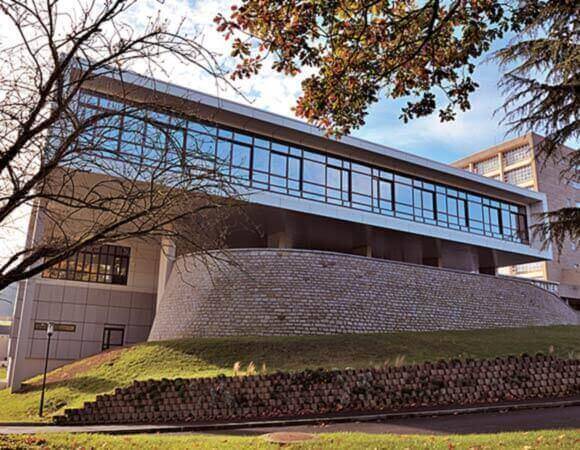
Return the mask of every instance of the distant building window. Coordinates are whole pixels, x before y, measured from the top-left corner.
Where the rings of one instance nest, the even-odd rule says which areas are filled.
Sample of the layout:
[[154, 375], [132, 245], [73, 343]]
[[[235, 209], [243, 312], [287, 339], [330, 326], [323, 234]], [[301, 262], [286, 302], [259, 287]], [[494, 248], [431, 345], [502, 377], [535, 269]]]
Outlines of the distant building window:
[[522, 184], [528, 182], [532, 180], [532, 169], [530, 165], [529, 165], [509, 171], [504, 174], [504, 181], [511, 184], [517, 185]]
[[530, 159], [531, 155], [531, 151], [530, 147], [526, 145], [504, 153], [503, 156], [505, 165], [511, 165], [516, 163], [522, 161]]
[[474, 164], [474, 172], [480, 174], [485, 174], [499, 169], [499, 161], [497, 156], [478, 162]]
[[543, 267], [543, 263], [541, 262], [534, 262], [536, 263], [532, 263], [517, 265], [513, 267], [514, 273], [519, 274], [529, 273], [541, 271]]
[[121, 246], [109, 245], [103, 245], [99, 246], [92, 246], [82, 250], [78, 253], [54, 266], [44, 271], [43, 277], [47, 278], [101, 283], [109, 284], [126, 285], [127, 281], [130, 253], [130, 248]]

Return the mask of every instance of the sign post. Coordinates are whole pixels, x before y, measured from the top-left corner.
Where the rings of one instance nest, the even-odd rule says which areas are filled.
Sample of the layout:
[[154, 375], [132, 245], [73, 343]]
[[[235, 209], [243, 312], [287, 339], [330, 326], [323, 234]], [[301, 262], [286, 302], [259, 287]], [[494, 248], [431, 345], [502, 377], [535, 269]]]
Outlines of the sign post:
[[48, 366], [48, 362], [50, 349], [50, 344], [52, 335], [54, 332], [54, 324], [50, 322], [46, 326], [47, 342], [45, 361], [43, 377], [41, 396], [40, 401], [39, 412], [39, 416], [42, 417], [43, 413], [44, 400], [45, 392], [46, 378]]

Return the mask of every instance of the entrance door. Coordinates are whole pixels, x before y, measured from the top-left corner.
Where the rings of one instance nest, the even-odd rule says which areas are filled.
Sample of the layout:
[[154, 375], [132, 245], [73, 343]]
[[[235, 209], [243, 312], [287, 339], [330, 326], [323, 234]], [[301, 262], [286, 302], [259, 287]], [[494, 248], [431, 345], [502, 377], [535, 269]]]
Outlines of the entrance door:
[[124, 340], [124, 327], [117, 327], [105, 326], [104, 331], [103, 337], [102, 350], [106, 350], [113, 347], [119, 347], [123, 346]]

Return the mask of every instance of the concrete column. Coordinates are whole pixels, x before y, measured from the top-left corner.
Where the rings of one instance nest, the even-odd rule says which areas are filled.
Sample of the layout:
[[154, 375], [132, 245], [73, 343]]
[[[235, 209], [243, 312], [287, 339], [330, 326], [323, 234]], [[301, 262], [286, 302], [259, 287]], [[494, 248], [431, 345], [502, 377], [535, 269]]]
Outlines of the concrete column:
[[288, 232], [286, 230], [282, 231], [276, 232], [267, 235], [267, 246], [270, 248], [292, 248], [292, 240]]
[[[34, 278], [30, 278], [18, 287], [23, 289], [22, 297], [22, 303], [20, 308], [20, 316], [18, 322], [18, 329], [17, 338], [14, 347], [14, 356], [9, 359], [8, 374], [7, 379], [11, 392], [15, 392], [19, 390], [23, 381], [26, 377], [25, 363], [26, 353], [30, 346], [32, 331], [32, 323], [34, 294], [36, 287], [36, 282]], [[29, 248], [33, 248], [41, 240], [44, 229], [44, 220], [39, 206], [35, 205], [31, 217], [31, 222], [29, 228], [29, 235], [26, 244]]]
[[156, 309], [158, 309], [164, 293], [166, 285], [172, 270], [176, 255], [176, 248], [175, 244], [171, 239], [164, 237], [161, 243], [157, 288]]
[[364, 245], [359, 247], [355, 247], [352, 252], [355, 255], [365, 256], [368, 257], [372, 257], [372, 246], [368, 245]]
[[442, 242], [440, 249], [439, 267], [460, 270], [470, 272], [477, 273], [479, 268], [479, 262], [476, 250], [470, 247], [452, 242]]
[[421, 239], [416, 237], [410, 236], [405, 236], [403, 240], [403, 252], [402, 250], [403, 261], [406, 262], [416, 264], [422, 264], [423, 256], [422, 244]]
[[480, 251], [478, 259], [478, 272], [484, 274], [492, 275], [496, 275], [498, 266], [497, 261], [497, 254], [495, 250], [490, 250], [486, 252]]
[[492, 275], [496, 275], [496, 267], [492, 266], [488, 267], [480, 267], [479, 269], [479, 273], [484, 274]]

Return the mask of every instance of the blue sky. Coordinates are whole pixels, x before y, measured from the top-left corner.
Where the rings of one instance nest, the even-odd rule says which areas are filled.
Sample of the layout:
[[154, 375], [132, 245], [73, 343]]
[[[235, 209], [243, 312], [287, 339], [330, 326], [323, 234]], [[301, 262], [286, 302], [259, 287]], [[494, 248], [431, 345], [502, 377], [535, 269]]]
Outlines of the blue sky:
[[406, 104], [406, 100], [383, 99], [371, 107], [366, 123], [363, 127], [355, 131], [353, 135], [375, 142], [394, 147], [429, 158], [448, 163], [474, 152], [500, 143], [514, 136], [506, 135], [507, 128], [499, 123], [502, 117], [501, 111], [494, 115], [494, 113], [504, 102], [497, 85], [500, 78], [499, 68], [495, 63], [480, 62], [474, 77], [481, 87], [471, 96], [471, 110], [464, 112], [458, 111], [456, 121], [441, 123], [436, 113], [431, 116], [414, 120], [406, 124], [399, 118], [401, 107]]
[[[506, 130], [498, 125], [502, 115], [494, 116], [494, 112], [502, 103], [502, 98], [498, 90], [499, 70], [494, 63], [480, 63], [474, 76], [481, 86], [472, 97], [472, 110], [458, 113], [456, 121], [448, 123], [440, 123], [436, 113], [430, 117], [418, 119], [406, 124], [399, 119], [401, 108], [408, 100], [397, 100], [383, 99], [371, 107], [365, 125], [351, 134], [355, 136], [447, 163], [460, 158], [468, 154], [497, 144], [507, 139]], [[285, 77], [266, 68], [258, 76], [238, 86], [253, 100], [252, 105], [276, 113], [292, 116], [291, 108], [300, 92], [300, 78]], [[189, 1], [195, 11], [192, 16], [201, 25], [207, 44], [214, 46], [215, 50], [225, 57], [229, 52], [229, 43], [224, 42], [222, 37], [214, 32], [215, 27], [210, 21], [218, 11], [227, 11], [234, 0], [206, 0], [202, 1], [184, 0]], [[243, 103], [243, 99], [225, 91], [224, 96]]]
[[[494, 111], [502, 105], [502, 98], [498, 90], [499, 70], [495, 64], [480, 62], [474, 76], [480, 87], [471, 97], [471, 111], [458, 112], [455, 122], [440, 123], [436, 114], [404, 124], [398, 117], [405, 100], [382, 99], [371, 107], [365, 125], [360, 129], [354, 131], [353, 135], [381, 144], [417, 154], [429, 158], [448, 163], [474, 152], [494, 145], [515, 136], [506, 136], [506, 129], [500, 126], [501, 113], [494, 117]], [[265, 67], [257, 77], [235, 83], [244, 96], [222, 85], [216, 85], [215, 79], [196, 68], [183, 64], [174, 58], [166, 57], [159, 60], [161, 69], [153, 71], [155, 76], [170, 82], [243, 103], [249, 98], [252, 106], [294, 118], [291, 110], [301, 92], [300, 84], [303, 77], [287, 77]], [[182, 29], [208, 49], [214, 52], [220, 61], [228, 61], [232, 41], [225, 41], [222, 34], [217, 32], [213, 19], [219, 11], [227, 15], [236, 0], [138, 0], [131, 9], [127, 21], [136, 29], [144, 28], [150, 19], [159, 13], [173, 25], [180, 24]], [[9, 40], [9, 31], [0, 23], [0, 40]], [[147, 67], [129, 67], [139, 72], [146, 72]], [[504, 45], [505, 41], [496, 43], [495, 48]]]
[[[494, 115], [494, 111], [502, 105], [502, 99], [497, 86], [500, 75], [496, 64], [480, 62], [474, 76], [480, 87], [471, 97], [472, 110], [458, 113], [455, 122], [440, 123], [437, 114], [405, 124], [397, 118], [406, 100], [383, 99], [371, 107], [365, 125], [351, 134], [355, 136], [429, 158], [448, 163], [474, 152], [494, 145], [515, 136], [506, 136], [506, 129], [499, 125], [501, 114]], [[227, 62], [231, 43], [224, 41], [223, 36], [216, 31], [213, 19], [218, 12], [227, 13], [235, 0], [170, 0], [163, 3], [162, 14], [171, 19], [187, 17], [187, 25], [199, 35], [200, 42]], [[251, 99], [252, 106], [293, 117], [291, 109], [301, 92], [301, 77], [287, 77], [265, 67], [258, 76], [236, 83], [239, 90]], [[173, 61], [163, 63], [168, 72], [155, 75], [174, 83], [244, 103], [244, 97], [226, 88], [216, 86], [215, 80], [188, 68], [181, 67]], [[145, 0], [139, 2], [132, 21], [137, 21], [150, 17], [159, 7], [158, 0]], [[506, 40], [495, 44], [496, 49]]]

